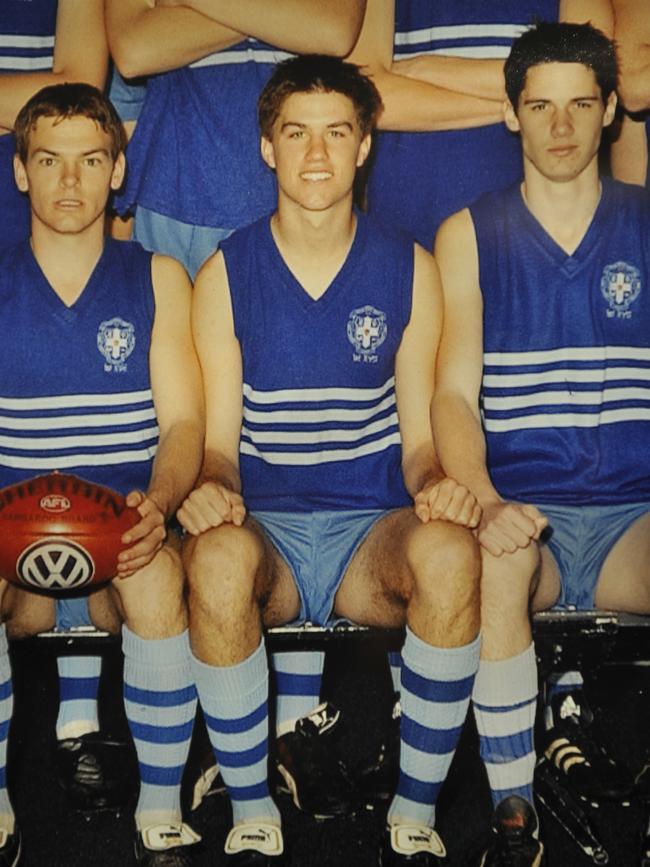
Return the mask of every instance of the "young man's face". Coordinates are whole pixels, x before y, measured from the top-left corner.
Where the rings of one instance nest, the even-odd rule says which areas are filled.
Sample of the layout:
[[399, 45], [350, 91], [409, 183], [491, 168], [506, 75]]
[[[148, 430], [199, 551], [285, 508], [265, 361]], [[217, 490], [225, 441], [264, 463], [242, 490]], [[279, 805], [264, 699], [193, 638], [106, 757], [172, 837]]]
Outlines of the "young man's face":
[[119, 188], [124, 174], [124, 158], [121, 153], [114, 162], [110, 153], [111, 142], [109, 135], [93, 120], [80, 115], [64, 119], [49, 117], [40, 117], [30, 135], [27, 158], [24, 164], [17, 156], [14, 161], [15, 178], [19, 189], [29, 195], [33, 220], [60, 234], [78, 234], [102, 219], [110, 191]]
[[262, 155], [266, 163], [275, 170], [281, 194], [308, 211], [324, 211], [351, 196], [356, 170], [366, 160], [370, 147], [370, 135], [362, 137], [353, 103], [347, 96], [337, 92], [303, 92], [290, 95], [284, 102], [273, 129], [271, 140], [263, 138], [261, 144]]
[[611, 94], [606, 105], [603, 104], [601, 92], [592, 69], [580, 63], [548, 63], [532, 67], [528, 70], [523, 91], [520, 96], [516, 114], [510, 103], [506, 104], [506, 124], [511, 131], [520, 132], [525, 164], [549, 180], [560, 182], [570, 181], [577, 177], [596, 159], [603, 128], [612, 122], [616, 104], [616, 94]]

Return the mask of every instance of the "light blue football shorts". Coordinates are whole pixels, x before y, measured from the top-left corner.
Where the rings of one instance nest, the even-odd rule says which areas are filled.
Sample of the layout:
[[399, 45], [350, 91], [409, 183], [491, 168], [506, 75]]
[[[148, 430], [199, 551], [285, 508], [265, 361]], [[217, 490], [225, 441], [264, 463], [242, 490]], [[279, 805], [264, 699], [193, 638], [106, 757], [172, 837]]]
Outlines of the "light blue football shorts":
[[298, 513], [263, 511], [252, 511], [251, 515], [258, 522], [291, 569], [301, 601], [300, 621], [323, 625], [328, 622], [332, 613], [335, 595], [351, 559], [374, 525], [389, 512], [382, 510], [352, 510], [348, 511], [322, 511], [307, 513]]
[[593, 609], [595, 589], [605, 560], [614, 545], [636, 520], [650, 511], [650, 503], [599, 506], [565, 506], [554, 504], [535, 503], [537, 507], [547, 516], [553, 532], [547, 544], [557, 564], [561, 579], [561, 595], [554, 607], [568, 609]]

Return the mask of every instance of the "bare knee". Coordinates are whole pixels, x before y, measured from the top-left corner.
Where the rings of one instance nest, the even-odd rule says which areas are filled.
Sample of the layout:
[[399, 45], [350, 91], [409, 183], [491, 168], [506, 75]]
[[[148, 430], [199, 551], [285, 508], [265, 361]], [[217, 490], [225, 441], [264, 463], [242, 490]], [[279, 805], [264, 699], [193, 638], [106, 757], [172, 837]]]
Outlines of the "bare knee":
[[190, 540], [186, 546], [184, 558], [190, 592], [190, 606], [197, 605], [211, 609], [225, 609], [229, 602], [236, 602], [252, 596], [254, 592], [255, 580], [262, 564], [264, 553], [262, 541], [246, 527], [237, 527], [231, 524], [224, 524]]
[[414, 585], [418, 591], [438, 595], [443, 594], [448, 598], [457, 596], [467, 602], [468, 596], [478, 595], [481, 565], [478, 545], [472, 533], [463, 527], [439, 521], [419, 525], [414, 528], [409, 537], [406, 550], [407, 561], [413, 577]]
[[496, 605], [500, 607], [528, 608], [530, 598], [536, 587], [540, 561], [539, 548], [534, 542], [525, 547], [517, 549], [514, 553], [506, 553], [495, 557], [482, 548], [482, 570], [481, 587], [482, 603], [484, 608]]

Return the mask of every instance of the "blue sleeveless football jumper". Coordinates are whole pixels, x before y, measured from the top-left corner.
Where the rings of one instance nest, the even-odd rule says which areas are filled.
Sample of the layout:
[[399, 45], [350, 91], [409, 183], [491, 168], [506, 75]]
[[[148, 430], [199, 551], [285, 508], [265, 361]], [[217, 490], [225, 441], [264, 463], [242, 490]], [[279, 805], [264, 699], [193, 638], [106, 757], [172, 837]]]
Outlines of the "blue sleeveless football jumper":
[[[425, 248], [431, 249], [437, 228], [444, 219], [488, 191], [505, 187], [517, 181], [523, 175], [519, 139], [500, 123], [487, 126], [460, 130], [409, 133], [381, 132], [376, 136], [374, 161], [369, 180], [368, 195], [369, 212], [376, 218], [398, 227], [417, 239]], [[424, 54], [440, 54], [474, 58], [507, 58], [513, 40], [536, 20], [558, 20], [559, 0], [501, 0], [497, 3], [484, 0], [455, 0], [451, 3], [440, 0], [396, 0], [394, 58], [398, 60]]]
[[[27, 3], [22, 0], [4, 0], [0, 5], [0, 74], [23, 73], [48, 71], [52, 70], [58, 0], [37, 0]], [[0, 135], [0, 250], [7, 248], [28, 237], [30, 230], [30, 212], [27, 196], [20, 193], [15, 184], [13, 170], [13, 158], [15, 150], [15, 142], [12, 134]]]
[[79, 299], [68, 308], [51, 288], [25, 241], [0, 255], [0, 319], [3, 325], [3, 350], [0, 356], [0, 487], [49, 471], [72, 472], [125, 494], [134, 488], [147, 489], [158, 436], [149, 372], [149, 351], [154, 314], [154, 302], [151, 278], [151, 256], [134, 243], [121, 243], [107, 239], [103, 252]]
[[402, 479], [400, 438], [395, 397], [395, 356], [410, 316], [413, 273], [413, 244], [376, 226], [364, 216], [358, 215], [355, 239], [344, 265], [320, 299], [312, 300], [288, 269], [274, 242], [268, 217], [235, 234], [223, 244], [232, 301], [235, 329], [243, 355], [244, 405], [240, 447], [240, 466], [244, 498], [250, 510], [299, 511], [391, 509], [411, 503]]
[[481, 289], [484, 302], [484, 366], [482, 388], [482, 407], [489, 470], [497, 490], [506, 498], [531, 502], [572, 505], [606, 505], [650, 502], [650, 297], [647, 277], [650, 273], [650, 202], [644, 189], [603, 179], [602, 197], [589, 228], [576, 251], [569, 257], [549, 236], [524, 205], [519, 187], [486, 195], [470, 208], [478, 244]]
[[273, 210], [276, 202], [275, 177], [264, 164], [259, 153], [259, 131], [257, 123], [256, 101], [275, 64], [291, 55], [249, 37], [240, 43], [196, 61], [188, 66], [149, 78], [137, 127], [128, 149], [129, 172], [126, 189], [118, 201], [119, 209], [128, 210], [137, 205], [191, 225], [220, 228], [239, 228]]

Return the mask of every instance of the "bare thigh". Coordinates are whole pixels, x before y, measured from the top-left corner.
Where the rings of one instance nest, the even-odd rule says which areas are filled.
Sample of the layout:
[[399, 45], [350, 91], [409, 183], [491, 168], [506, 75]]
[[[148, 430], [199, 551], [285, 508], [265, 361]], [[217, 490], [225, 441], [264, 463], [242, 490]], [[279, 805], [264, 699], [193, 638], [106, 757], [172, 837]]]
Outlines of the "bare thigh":
[[595, 591], [595, 603], [598, 608], [637, 613], [650, 613], [650, 512], [636, 520], [616, 542], [605, 559]]

